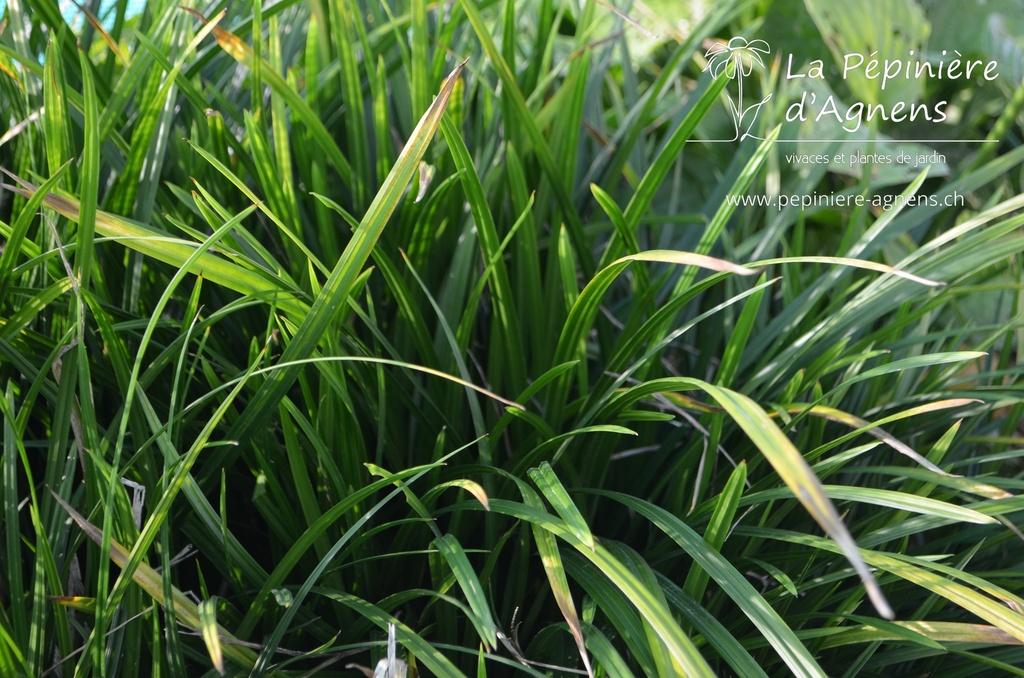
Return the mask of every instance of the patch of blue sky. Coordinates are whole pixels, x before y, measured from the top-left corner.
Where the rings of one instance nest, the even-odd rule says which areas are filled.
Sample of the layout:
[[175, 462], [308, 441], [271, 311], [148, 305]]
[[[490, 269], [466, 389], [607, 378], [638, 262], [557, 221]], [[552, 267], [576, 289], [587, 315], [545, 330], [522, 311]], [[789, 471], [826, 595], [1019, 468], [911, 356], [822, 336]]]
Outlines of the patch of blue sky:
[[[58, 4], [64, 18], [73, 29], [77, 30], [81, 28], [85, 20], [83, 14], [77, 5], [69, 0], [59, 0]], [[115, 17], [116, 0], [101, 0], [97, 16], [106, 27], [112, 25]], [[138, 14], [145, 8], [145, 0], [129, 0], [125, 16], [133, 16]], [[6, 12], [8, 0], [0, 0], [0, 15]], [[87, 1], [82, 1], [81, 5], [86, 5]]]

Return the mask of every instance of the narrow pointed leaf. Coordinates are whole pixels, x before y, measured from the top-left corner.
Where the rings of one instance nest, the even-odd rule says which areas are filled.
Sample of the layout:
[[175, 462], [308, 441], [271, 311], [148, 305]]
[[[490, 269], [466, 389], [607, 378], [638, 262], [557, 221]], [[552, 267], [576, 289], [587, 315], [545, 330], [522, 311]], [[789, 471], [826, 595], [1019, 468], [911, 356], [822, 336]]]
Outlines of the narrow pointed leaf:
[[[281, 356], [281, 362], [305, 359], [312, 355], [331, 323], [336, 322], [356, 280], [389, 219], [403, 197], [405, 189], [417, 171], [419, 163], [436, 131], [455, 83], [464, 65], [458, 65], [447, 78], [438, 95], [413, 132], [394, 167], [363, 217], [355, 233], [312, 306]], [[253, 404], [244, 411], [232, 428], [229, 438], [245, 442], [261, 426], [296, 379], [300, 369], [296, 364], [284, 369], [274, 372], [252, 399]]]
[[477, 629], [485, 646], [491, 649], [497, 647], [497, 630], [487, 601], [478, 577], [470, 564], [465, 552], [454, 535], [449, 534], [434, 540], [433, 544], [445, 559], [454, 574], [462, 589], [470, 606], [479, 622]]
[[[161, 575], [145, 563], [139, 563], [133, 574], [133, 580], [142, 588], [159, 604], [163, 605], [165, 600], [163, 584]], [[178, 588], [173, 589], [175, 612], [178, 621], [200, 632], [202, 627], [198, 606], [182, 592]], [[55, 493], [51, 493], [54, 498], [88, 537], [98, 545], [102, 542], [102, 532]], [[223, 646], [223, 652], [240, 666], [249, 669], [255, 664], [256, 655], [249, 649], [235, 644], [227, 643]], [[110, 559], [116, 565], [123, 568], [129, 562], [129, 551], [115, 540], [111, 540]], [[235, 639], [225, 628], [216, 625], [217, 633], [225, 638]]]

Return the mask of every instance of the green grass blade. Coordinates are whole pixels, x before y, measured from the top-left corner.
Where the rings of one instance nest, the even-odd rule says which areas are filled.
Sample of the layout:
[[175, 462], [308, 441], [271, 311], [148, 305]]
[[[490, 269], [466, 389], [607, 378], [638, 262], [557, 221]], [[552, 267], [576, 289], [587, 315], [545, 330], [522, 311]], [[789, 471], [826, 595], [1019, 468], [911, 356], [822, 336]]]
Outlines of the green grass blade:
[[13, 222], [2, 252], [0, 252], [0, 298], [4, 298], [19, 256], [22, 252], [23, 245], [32, 245], [31, 241], [26, 241], [26, 237], [37, 212], [44, 201], [48, 192], [57, 186], [60, 182], [71, 161], [69, 160], [59, 167], [54, 174], [43, 183], [39, 191], [30, 196], [28, 201]]
[[505, 262], [500, 257], [501, 243], [483, 188], [469, 152], [461, 136], [447, 115], [441, 118], [441, 130], [455, 161], [477, 229], [483, 258], [491, 272], [491, 286], [493, 297], [493, 305], [500, 329], [495, 331], [500, 336], [507, 337], [511, 343], [503, 352], [505, 358], [503, 362], [509, 371], [509, 381], [512, 388], [521, 388], [526, 386], [524, 351], [516, 342], [521, 333]]
[[585, 519], [548, 463], [544, 462], [538, 467], [531, 469], [528, 474], [560, 517], [573, 531], [577, 539], [592, 550], [595, 546], [594, 538]]
[[680, 378], [668, 380], [687, 388], [698, 388], [709, 394], [747, 434], [808, 511], [829, 536], [834, 539], [860, 576], [871, 600], [879, 614], [886, 619], [892, 619], [894, 614], [870, 571], [861, 559], [854, 540], [840, 519], [837, 511], [825, 493], [820, 482], [797, 449], [759, 405], [748, 397], [733, 391], [717, 387], [695, 379]]
[[79, 57], [82, 63], [82, 89], [85, 106], [83, 113], [85, 118], [85, 136], [82, 154], [82, 164], [79, 170], [79, 195], [81, 199], [79, 206], [78, 231], [75, 252], [75, 266], [80, 285], [88, 290], [95, 253], [92, 246], [92, 240], [96, 230], [96, 207], [99, 203], [99, 104], [96, 100], [96, 91], [92, 81], [92, 68], [84, 52], [79, 51]]
[[[953, 524], [967, 524], [990, 525], [1000, 523], [996, 519], [974, 509], [927, 497], [891, 490], [833, 485], [824, 485], [823, 490], [833, 501], [854, 501], [943, 519]], [[793, 495], [786, 487], [752, 493], [741, 500], [740, 505], [749, 505]]]
[[465, 678], [465, 674], [431, 644], [402, 623], [378, 607], [353, 595], [328, 591], [319, 591], [326, 597], [349, 607], [372, 622], [383, 630], [387, 630], [389, 624], [393, 624], [396, 631], [396, 640], [411, 651], [421, 662], [436, 675], [454, 678]]
[[[493, 39], [475, 2], [471, 0], [461, 0], [459, 5], [464, 11], [492, 66], [497, 73], [503, 87], [503, 93], [510, 105], [515, 118], [505, 124], [521, 128], [528, 138], [545, 174], [550, 181], [576, 247], [580, 251], [588, 251], [579, 215], [573, 202], [564, 172], [557, 164], [550, 147], [527, 104], [519, 87], [515, 76]], [[585, 276], [592, 274], [592, 265], [588, 259], [582, 262]]]
[[[284, 99], [293, 113], [310, 131], [314, 138], [341, 176], [342, 180], [351, 185], [354, 177], [352, 168], [323, 124], [307, 104], [279, 73], [263, 60], [259, 59], [260, 76], [274, 94]], [[250, 69], [258, 67], [252, 49], [231, 32], [214, 26], [212, 31], [220, 47], [233, 58]], [[193, 9], [181, 8], [199, 17], [208, 25], [207, 21]]]
[[[425, 114], [407, 143], [394, 167], [361, 221], [359, 227], [311, 308], [281, 356], [281, 363], [304, 359], [312, 355], [323, 335], [334, 322], [381, 233], [402, 197], [405, 188], [411, 180], [438, 126], [455, 82], [462, 70], [461, 64], [450, 74], [434, 102]], [[286, 369], [277, 371], [260, 388], [248, 407], [232, 427], [229, 438], [245, 442], [265, 423], [267, 415], [277, 407], [277, 403], [298, 376], [299, 368], [296, 363]]]
[[[746, 462], [741, 462], [732, 473], [718, 497], [715, 508], [705, 533], [704, 538], [710, 547], [720, 552], [727, 535], [731, 531], [732, 523], [739, 505], [747, 475]], [[684, 593], [692, 599], [698, 601], [703, 599], [709, 575], [703, 569], [695, 567], [688, 574], [682, 589]]]
[[[760, 171], [769, 153], [774, 147], [782, 126], [776, 126], [761, 143], [739, 174], [727, 193], [732, 197], [745, 194], [753, 182], [754, 178]], [[737, 208], [738, 203], [731, 200], [725, 200], [720, 205], [704, 230], [695, 251], [699, 254], [708, 254], [724, 232], [725, 227]], [[684, 270], [674, 289], [677, 293], [691, 285], [697, 273], [696, 268], [689, 268]]]
[[[692, 108], [664, 145], [656, 158], [641, 180], [624, 211], [624, 230], [634, 233], [650, 206], [658, 189], [662, 184], [700, 122], [708, 113], [725, 87], [726, 79], [710, 80]], [[614, 237], [609, 240], [604, 256], [604, 262], [620, 256], [622, 244]]]
[[687, 552], [722, 588], [744, 612], [757, 627], [780, 656], [794, 675], [820, 677], [826, 675], [804, 645], [784, 621], [732, 564], [707, 544], [697, 532], [667, 511], [642, 500], [623, 494], [599, 490], [598, 494], [614, 499], [648, 519]]
[[[165, 599], [161, 575], [149, 566], [140, 562], [134, 569], [132, 576], [136, 583], [161, 605]], [[197, 631], [202, 631], [202, 625], [198, 606], [179, 590], [174, 588], [174, 603], [177, 617], [180, 622]], [[63, 508], [88, 537], [99, 545], [103, 540], [101, 531], [89, 522], [58, 495], [54, 493], [53, 497]], [[224, 643], [223, 652], [240, 666], [247, 669], [253, 667], [256, 657], [252, 650], [235, 644]], [[111, 539], [110, 559], [117, 565], [122, 568], [128, 565], [130, 558], [128, 549]], [[219, 636], [230, 639], [235, 639], [227, 630], [217, 625]]]
[[[605, 293], [620, 274], [635, 261], [667, 263], [678, 265], [692, 265], [714, 271], [729, 272], [741, 275], [754, 275], [758, 271], [715, 258], [686, 252], [656, 250], [623, 257], [604, 268], [591, 280], [580, 294], [571, 310], [559, 337], [554, 359], [555, 364], [576, 360], [583, 364], [586, 357], [585, 339], [593, 326]], [[556, 404], [565, 403], [569, 380], [563, 378], [552, 392], [549, 407], [557, 408]]]
[[[864, 560], [873, 566], [923, 587], [984, 619], [1020, 642], [1024, 642], [1024, 614], [1009, 607], [1002, 601], [998, 601], [969, 587], [951, 580], [934, 571], [939, 566], [925, 560], [908, 556], [897, 556], [861, 549]], [[828, 551], [837, 551], [838, 547], [828, 540], [811, 535], [799, 534], [783, 530], [771, 530], [759, 527], [758, 532], [770, 538], [779, 539]], [[961, 574], [952, 568], [948, 569]]]
[[527, 521], [549, 531], [569, 543], [596, 566], [621, 590], [649, 624], [668, 649], [673, 660], [690, 676], [713, 676], [713, 672], [693, 645], [676, 623], [671, 614], [650, 590], [644, 586], [626, 565], [616, 558], [598, 542], [592, 550], [576, 538], [572, 530], [560, 520], [543, 512], [514, 502], [492, 499], [491, 510]]
[[[131, 220], [98, 210], [95, 224], [97, 232], [136, 251], [177, 267], [182, 266], [196, 250], [197, 244], [170, 237]], [[270, 284], [266, 278], [253, 270], [240, 266], [208, 252], [204, 252], [197, 263], [193, 273], [202, 275], [206, 279], [245, 295], [275, 302], [281, 309], [302, 318], [308, 311], [308, 305], [287, 292], [283, 292], [278, 285]], [[49, 207], [73, 221], [80, 219], [80, 208], [77, 200], [49, 193], [42, 200]], [[42, 192], [33, 185], [19, 178], [18, 182], [27, 196]]]
[[673, 582], [663, 575], [659, 575], [659, 582], [669, 603], [679, 611], [708, 641], [739, 676], [766, 676], [764, 669], [754, 659], [748, 651], [715, 616], [687, 595]]
[[210, 599], [199, 602], [197, 609], [202, 637], [215, 670], [221, 675], [225, 675], [223, 659], [223, 653], [216, 617], [216, 599]]
[[[569, 587], [564, 564], [554, 536], [551, 532], [537, 525], [531, 525], [532, 532], [553, 596], [573, 636], [589, 677], [594, 674], [586, 649], [586, 645], [581, 624]], [[543, 502], [538, 494], [531, 489], [525, 482], [515, 478], [524, 502], [527, 506], [540, 511], [544, 510]], [[553, 482], [558, 482], [556, 477]]]
[[458, 581], [475, 616], [474, 623], [485, 647], [491, 649], [497, 647], [497, 629], [487, 601], [484, 596], [483, 588], [464, 551], [456, 538], [450, 533], [432, 541], [434, 545], [445, 559]]
[[930, 287], [939, 287], [945, 285], [945, 283], [917, 276], [901, 269], [874, 262], [846, 257], [810, 256], [795, 256], [789, 257], [763, 260], [752, 262], [750, 266], [767, 266], [779, 264], [788, 264], [793, 263], [797, 264], [816, 263], [831, 264], [864, 269], [900, 277]]

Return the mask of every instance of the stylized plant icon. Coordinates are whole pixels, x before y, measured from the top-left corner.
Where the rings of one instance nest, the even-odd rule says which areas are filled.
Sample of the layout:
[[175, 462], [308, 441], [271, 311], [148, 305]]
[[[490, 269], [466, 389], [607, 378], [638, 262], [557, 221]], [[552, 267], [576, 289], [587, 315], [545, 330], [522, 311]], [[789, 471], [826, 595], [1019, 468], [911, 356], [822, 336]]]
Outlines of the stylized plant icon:
[[771, 93], [761, 101], [747, 108], [743, 108], [743, 78], [752, 74], [755, 64], [764, 69], [764, 63], [760, 55], [770, 53], [770, 48], [767, 42], [759, 39], [750, 41], [738, 36], [730, 39], [728, 43], [716, 42], [706, 53], [707, 64], [704, 70], [710, 71], [712, 77], [716, 79], [724, 73], [727, 78], [737, 80], [738, 84], [738, 104], [730, 100], [736, 132], [736, 139], [740, 139], [742, 119], [753, 110], [753, 116], [743, 133], [742, 138], [747, 136], [761, 106], [771, 98]]

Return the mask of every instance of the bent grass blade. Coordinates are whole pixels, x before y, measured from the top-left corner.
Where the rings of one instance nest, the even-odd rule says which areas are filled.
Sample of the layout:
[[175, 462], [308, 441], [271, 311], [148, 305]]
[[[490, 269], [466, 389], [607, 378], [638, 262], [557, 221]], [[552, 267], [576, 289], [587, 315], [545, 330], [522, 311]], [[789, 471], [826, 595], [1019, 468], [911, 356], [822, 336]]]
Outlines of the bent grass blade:
[[[250, 296], [274, 303], [285, 312], [298, 319], [308, 314], [308, 305], [292, 292], [285, 291], [257, 272], [222, 258], [207, 251], [201, 255], [191, 270], [194, 274], [246, 296]], [[199, 244], [166, 235], [137, 222], [98, 209], [95, 214], [95, 229], [97, 233], [145, 255], [179, 268], [193, 255]], [[81, 219], [81, 204], [77, 199], [50, 193], [41, 198], [43, 204], [76, 223]], [[28, 198], [36, 195], [40, 188], [12, 174], [8, 173], [20, 186], [19, 193]]]
[[[204, 632], [203, 618], [197, 605], [175, 586], [173, 590], [173, 602], [177, 620], [195, 631]], [[139, 563], [132, 575], [132, 579], [160, 605], [164, 606], [166, 601], [161, 575], [145, 563]], [[84, 533], [98, 545], [103, 542], [101, 530], [90, 522], [55, 492], [50, 492], [54, 498], [70, 516]], [[251, 649], [229, 642], [222, 645], [223, 654], [236, 662], [239, 666], [250, 669], [255, 665], [256, 655]], [[112, 562], [122, 569], [129, 562], [129, 550], [115, 540], [111, 539], [110, 557]], [[219, 636], [228, 640], [238, 640], [229, 632], [214, 621], [214, 627]]]
[[[402, 198], [439, 126], [448, 101], [464, 66], [465, 61], [450, 73], [430, 108], [426, 111], [407, 142], [398, 159], [367, 211], [324, 286], [280, 357], [281, 363], [309, 358], [343, 307], [385, 227]], [[262, 385], [229, 433], [231, 439], [245, 442], [263, 423], [298, 376], [300, 367], [294, 365], [283, 370], [277, 371]]]

